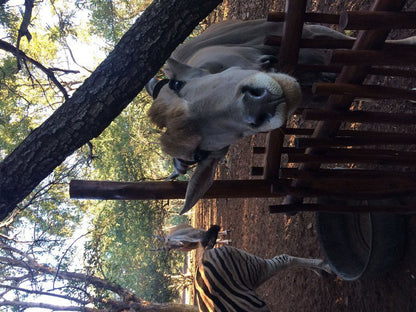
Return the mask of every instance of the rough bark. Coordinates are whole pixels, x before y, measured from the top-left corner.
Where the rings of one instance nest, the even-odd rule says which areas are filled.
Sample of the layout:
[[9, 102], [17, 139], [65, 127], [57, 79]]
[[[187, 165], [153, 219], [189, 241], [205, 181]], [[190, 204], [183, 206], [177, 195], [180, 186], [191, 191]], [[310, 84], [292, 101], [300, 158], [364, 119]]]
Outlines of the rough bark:
[[78, 90], [39, 127], [30, 134], [13, 152], [0, 163], [0, 220], [4, 219], [15, 207], [22, 200], [70, 154], [93, 138], [98, 136], [138, 93], [163, 64], [177, 45], [187, 37], [200, 20], [207, 16], [222, 0], [156, 0], [140, 17], [127, 33], [122, 38], [115, 48]]

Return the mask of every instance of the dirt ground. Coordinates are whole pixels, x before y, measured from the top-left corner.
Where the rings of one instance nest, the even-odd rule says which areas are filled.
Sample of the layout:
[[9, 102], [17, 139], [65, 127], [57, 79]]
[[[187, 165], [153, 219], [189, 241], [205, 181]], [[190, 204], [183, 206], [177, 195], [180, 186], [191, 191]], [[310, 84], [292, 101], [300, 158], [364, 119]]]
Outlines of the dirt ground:
[[[416, 311], [416, 215], [408, 216], [408, 236], [405, 253], [401, 261], [390, 271], [385, 274], [352, 282], [343, 281], [335, 276], [320, 278], [311, 271], [295, 269], [284, 271], [269, 281], [259, 289], [259, 294], [265, 299], [272, 311], [317, 311], [321, 312], [328, 311]], [[281, 214], [269, 214], [269, 205], [278, 203], [279, 199], [219, 199], [217, 200], [202, 200], [195, 209], [194, 222], [196, 226], [206, 228], [213, 224], [218, 224], [231, 231], [232, 245], [262, 257], [272, 257], [278, 254], [285, 253], [303, 257], [324, 257], [317, 237], [314, 213], [299, 213], [291, 218]], [[220, 166], [217, 175], [218, 179], [250, 179], [250, 167], [259, 162], [250, 153], [252, 146], [263, 146], [266, 135], [262, 134], [251, 138], [245, 138], [231, 148], [226, 162]], [[225, 0], [223, 8], [212, 15], [212, 19], [218, 20], [227, 19], [250, 19], [267, 17], [267, 11], [280, 10], [284, 7], [284, 1], [249, 1]], [[367, 9], [373, 1], [345, 1], [315, 0], [310, 2], [310, 10], [321, 12], [338, 12], [344, 9], [350, 10]], [[415, 105], [408, 102], [390, 102], [382, 102], [383, 110], [402, 110], [416, 112]], [[392, 80], [390, 85], [407, 88], [416, 86], [416, 80]], [[409, 34], [409, 31], [395, 31], [391, 37], [398, 37]], [[416, 1], [409, 1], [407, 9], [415, 11]]]

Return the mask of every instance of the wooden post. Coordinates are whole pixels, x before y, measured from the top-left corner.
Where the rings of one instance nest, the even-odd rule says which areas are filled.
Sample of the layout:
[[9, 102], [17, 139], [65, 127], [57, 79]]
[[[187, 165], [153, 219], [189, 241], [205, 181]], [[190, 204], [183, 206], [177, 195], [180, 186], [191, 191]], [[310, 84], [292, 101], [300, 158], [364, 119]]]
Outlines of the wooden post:
[[396, 156], [381, 154], [370, 155], [360, 154], [354, 154], [354, 150], [348, 150], [352, 152], [341, 154], [333, 154], [329, 151], [323, 155], [299, 154], [288, 154], [288, 163], [330, 163], [334, 164], [345, 163], [364, 163], [380, 165], [393, 165], [412, 166], [416, 165], [416, 159], [415, 155], [411, 156]]
[[285, 10], [285, 18], [283, 30], [283, 38], [279, 53], [279, 70], [285, 73], [292, 74], [293, 76], [298, 60], [298, 58], [301, 38], [303, 29], [304, 17], [306, 6], [306, 0], [287, 0]]
[[375, 123], [398, 124], [402, 125], [405, 124], [409, 125], [416, 124], [416, 116], [413, 114], [403, 114], [397, 113], [397, 114], [377, 112], [359, 111], [347, 111], [345, 112], [329, 111], [310, 109], [305, 109], [302, 115], [305, 120], [315, 120], [337, 122], [343, 122], [347, 121], [350, 122]]
[[385, 65], [408, 66], [415, 64], [416, 46], [402, 45], [397, 47], [394, 49], [381, 51], [363, 50], [332, 50], [328, 58], [328, 64], [358, 65], [366, 64], [367, 65]]
[[362, 97], [380, 99], [401, 99], [416, 100], [416, 91], [412, 90], [402, 89], [390, 87], [386, 87], [377, 85], [359, 85], [343, 83], [314, 83], [312, 87], [312, 92], [317, 95], [329, 95], [334, 94], [347, 95], [355, 97]]
[[316, 171], [309, 171], [299, 170], [296, 168], [281, 168], [280, 171], [279, 177], [283, 179], [295, 179], [297, 178], [309, 180], [314, 179], [322, 179], [330, 178], [334, 179], [341, 178], [349, 178], [353, 179], [358, 178], [379, 179], [402, 178], [408, 178], [416, 181], [416, 172], [395, 171], [381, 170], [355, 169], [320, 169]]
[[[396, 76], [401, 77], [416, 77], [416, 70], [409, 69], [405, 69], [389, 67], [371, 67], [368, 71], [369, 76], [370, 75]], [[315, 64], [298, 64], [296, 70], [298, 72], [325, 72], [340, 73], [343, 66], [339, 64], [331, 64], [327, 65]]]
[[395, 135], [392, 136], [380, 134], [379, 136], [370, 136], [358, 137], [360, 136], [342, 137], [340, 136], [332, 138], [295, 138], [295, 146], [298, 148], [319, 147], [317, 148], [336, 146], [352, 146], [375, 145], [407, 145], [416, 144], [416, 135], [409, 134], [409, 135], [404, 134], [399, 137]]
[[345, 11], [340, 14], [339, 23], [340, 28], [343, 30], [349, 29], [350, 30], [381, 29], [399, 29], [403, 28], [408, 29], [412, 29], [416, 28], [416, 12], [407, 12], [371, 11], [373, 12], [365, 11], [357, 11], [345, 12]]
[[291, 204], [287, 205], [275, 205], [269, 206], [270, 213], [288, 213], [300, 211], [309, 211], [334, 212], [338, 213], [343, 212], [353, 212], [357, 213], [374, 212], [380, 212], [397, 213], [401, 214], [406, 213], [415, 213], [416, 209], [416, 206], [412, 205], [400, 205], [378, 206], [373, 205], [369, 206], [361, 205], [346, 206], [340, 205], [333, 205], [311, 204]]
[[[137, 182], [90, 181], [80, 180], [72, 180], [70, 183], [70, 197], [80, 199], [121, 200], [136, 200], [177, 199], [183, 199], [185, 196], [187, 182], [183, 181], [159, 181]], [[267, 197], [278, 197], [286, 194], [271, 193], [271, 188], [272, 182], [264, 180], [215, 180], [212, 186], [202, 198], [234, 198]]]
[[[310, 12], [312, 13], [305, 13], [304, 20], [306, 22], [317, 23], [338, 24], [339, 24], [339, 20], [340, 16], [336, 14], [318, 13]], [[268, 21], [279, 22], [284, 22], [287, 13], [281, 12], [270, 12], [268, 15], [267, 19]]]

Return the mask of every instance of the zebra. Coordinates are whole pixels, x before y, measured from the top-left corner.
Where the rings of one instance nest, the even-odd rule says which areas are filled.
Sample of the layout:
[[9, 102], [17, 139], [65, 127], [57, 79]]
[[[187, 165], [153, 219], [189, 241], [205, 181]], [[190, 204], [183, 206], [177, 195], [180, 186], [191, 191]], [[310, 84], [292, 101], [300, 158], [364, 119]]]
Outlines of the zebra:
[[280, 271], [290, 267], [300, 267], [312, 270], [319, 275], [323, 271], [328, 273], [332, 273], [328, 264], [324, 261], [320, 259], [311, 259], [295, 257], [290, 255], [284, 254], [279, 255], [271, 259], [264, 259], [231, 246], [224, 246], [212, 249], [205, 248], [201, 245], [198, 251], [203, 253], [198, 260], [198, 267], [194, 278], [197, 301], [198, 301], [199, 311], [206, 312], [245, 312], [257, 312], [270, 311], [265, 302], [259, 297], [255, 291], [260, 285]]
[[169, 231], [166, 237], [158, 236], [153, 234], [152, 236], [157, 238], [165, 246], [159, 249], [168, 251], [173, 250], [178, 250], [186, 252], [197, 249], [200, 244], [205, 248], [213, 248], [215, 244], [230, 244], [232, 239], [217, 239], [218, 236], [224, 237], [229, 234], [229, 230], [220, 231], [220, 227], [216, 225], [211, 226], [208, 230], [198, 229], [191, 226], [185, 223], [183, 223], [169, 229]]

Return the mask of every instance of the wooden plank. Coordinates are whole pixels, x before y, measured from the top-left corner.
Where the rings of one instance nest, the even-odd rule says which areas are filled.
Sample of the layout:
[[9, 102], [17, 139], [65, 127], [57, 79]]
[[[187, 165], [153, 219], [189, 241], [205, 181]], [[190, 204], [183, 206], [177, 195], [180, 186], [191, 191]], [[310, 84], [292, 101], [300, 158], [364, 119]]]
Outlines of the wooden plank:
[[373, 212], [377, 212], [400, 213], [400, 214], [407, 213], [415, 213], [416, 209], [416, 205], [387, 205], [383, 206], [367, 205], [355, 205], [351, 206], [341, 205], [333, 205], [311, 204], [290, 204], [286, 205], [275, 205], [269, 206], [270, 213], [288, 213], [302, 211], [310, 211], [317, 212], [315, 211], [327, 212], [353, 212], [358, 213]]
[[266, 151], [264, 159], [264, 166], [263, 179], [273, 179], [278, 177], [279, 170], [280, 166], [281, 152], [284, 140], [284, 135], [281, 129], [275, 129], [267, 134], [266, 141]]
[[379, 154], [380, 155], [369, 155], [349, 153], [345, 153], [344, 155], [336, 154], [331, 154], [331, 152], [328, 152], [323, 155], [299, 154], [288, 154], [288, 163], [317, 163], [324, 164], [355, 163], [353, 164], [362, 163], [378, 165], [391, 165], [412, 166], [416, 166], [416, 158], [413, 156], [405, 157], [407, 156], [395, 156]]
[[373, 98], [380, 99], [401, 99], [416, 100], [416, 91], [414, 90], [402, 89], [377, 85], [359, 85], [343, 83], [314, 83], [312, 87], [312, 93], [318, 95], [324, 95], [326, 96], [334, 94], [344, 95], [348, 96], [357, 97]]
[[[395, 138], [399, 138], [405, 136], [416, 137], [415, 135], [402, 133], [390, 132], [367, 131], [365, 130], [339, 130], [337, 134], [340, 137], [346, 136], [351, 137], [349, 136], [356, 137], [354, 136], [365, 137], [373, 137], [382, 136]], [[285, 128], [281, 130], [286, 134], [284, 135], [302, 135], [309, 136], [313, 134], [314, 129], [300, 128]]]
[[264, 168], [263, 167], [259, 167], [253, 166], [252, 168], [251, 166], [250, 175], [253, 176], [263, 176], [264, 172]]
[[399, 124], [402, 125], [406, 124], [409, 125], [416, 124], [416, 115], [411, 114], [389, 113], [376, 112], [360, 111], [348, 111], [344, 112], [328, 111], [309, 109], [305, 109], [302, 115], [305, 120], [315, 120], [337, 122], [351, 122], [374, 123]]
[[283, 34], [282, 43], [279, 52], [279, 71], [290, 74], [294, 74], [296, 65], [298, 61], [300, 42], [302, 34], [306, 4], [307, 0], [287, 0], [285, 10], [285, 19], [283, 29]]
[[[300, 48], [310, 48], [331, 49], [348, 49], [353, 46], [354, 40], [342, 39], [300, 39]], [[271, 45], [280, 46], [282, 43], [282, 36], [269, 35], [265, 38], [264, 45]]]
[[[181, 199], [185, 197], [187, 181], [159, 181], [137, 182], [92, 181], [88, 180], [72, 180], [70, 183], [70, 198], [87, 199], [114, 200], [138, 200], [177, 199]], [[283, 195], [277, 193], [271, 194], [271, 182], [266, 180], [216, 180], [203, 198], [233, 198], [266, 197], [278, 197]], [[279, 183], [285, 183], [284, 180]]]
[[[380, 199], [389, 198], [397, 196], [407, 196], [414, 195], [416, 191], [416, 181], [413, 179], [398, 178], [396, 179], [380, 179], [376, 180], [372, 179], [334, 179], [330, 180], [330, 183], [322, 183], [320, 179], [304, 180], [301, 179], [297, 181], [306, 182], [300, 186], [296, 185], [291, 185], [277, 181], [272, 186], [272, 192], [276, 192], [280, 194], [286, 193], [295, 197], [310, 197], [333, 196], [349, 199]], [[282, 203], [285, 204], [296, 204], [294, 203]]]
[[261, 146], [254, 146], [252, 150], [252, 153], [255, 154], [265, 154], [266, 150], [266, 148]]
[[359, 137], [360, 136], [350, 137], [342, 137], [340, 136], [332, 138], [295, 138], [295, 144], [296, 148], [319, 147], [317, 148], [336, 146], [352, 146], [375, 145], [405, 145], [416, 144], [416, 135], [409, 134], [409, 135], [405, 134], [399, 137], [395, 136], [397, 135], [389, 136], [387, 135]]
[[406, 46], [402, 47], [398, 47], [395, 49], [381, 51], [365, 50], [333, 50], [329, 52], [328, 60], [327, 64], [359, 65], [365, 64], [368, 65], [382, 65], [409, 66], [416, 63], [416, 46]]
[[[369, 75], [395, 76], [400, 77], [416, 77], [416, 70], [410, 69], [405, 69], [390, 67], [371, 67], [368, 71]], [[296, 68], [296, 72], [321, 72], [340, 73], [342, 69], [343, 65], [331, 64], [327, 65], [319, 64], [298, 64]]]
[[339, 19], [339, 25], [342, 30], [355, 30], [378, 29], [416, 29], [416, 12], [398, 12], [380, 11], [376, 12], [362, 11], [347, 11], [341, 12]]
[[302, 179], [316, 179], [335, 178], [333, 179], [342, 178], [367, 178], [376, 179], [403, 178], [416, 179], [416, 171], [396, 171], [380, 170], [358, 169], [343, 169], [339, 168], [335, 169], [320, 169], [316, 171], [309, 171], [299, 170], [296, 168], [281, 168], [280, 171], [279, 178], [286, 179], [293, 179], [297, 178]]
[[[339, 20], [340, 16], [338, 14], [316, 13], [310, 12], [312, 13], [305, 13], [304, 21], [306, 22], [317, 23], [338, 24], [339, 24]], [[269, 12], [268, 16], [267, 17], [267, 21], [280, 22], [284, 22], [285, 20], [286, 13], [282, 12]]]

